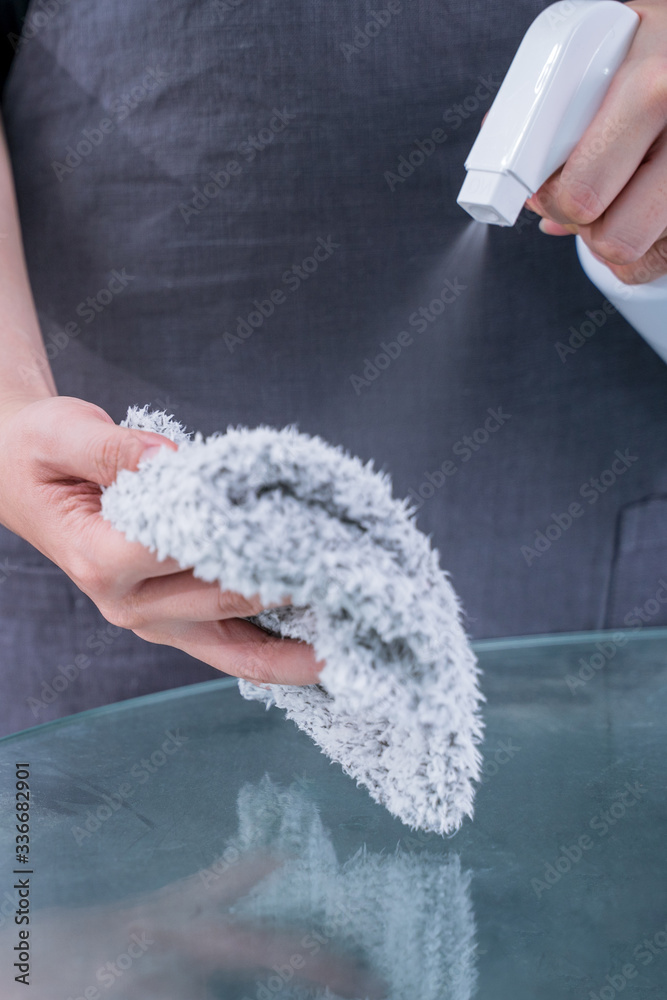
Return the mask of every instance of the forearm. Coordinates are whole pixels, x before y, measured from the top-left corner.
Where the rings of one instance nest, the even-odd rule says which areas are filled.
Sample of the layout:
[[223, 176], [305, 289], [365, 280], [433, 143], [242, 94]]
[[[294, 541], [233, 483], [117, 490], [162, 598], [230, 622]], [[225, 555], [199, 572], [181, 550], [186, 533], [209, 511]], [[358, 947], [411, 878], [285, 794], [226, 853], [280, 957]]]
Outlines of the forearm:
[[41, 334], [26, 269], [12, 173], [4, 133], [0, 122], [0, 419], [7, 413], [37, 399], [58, 395]]

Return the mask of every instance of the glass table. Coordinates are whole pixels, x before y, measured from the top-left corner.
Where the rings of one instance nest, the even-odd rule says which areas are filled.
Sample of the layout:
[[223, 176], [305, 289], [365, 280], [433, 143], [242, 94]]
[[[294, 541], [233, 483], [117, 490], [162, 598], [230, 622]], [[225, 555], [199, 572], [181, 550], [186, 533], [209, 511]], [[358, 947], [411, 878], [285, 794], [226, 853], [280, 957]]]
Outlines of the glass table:
[[558, 998], [652, 1000], [667, 996], [667, 629], [478, 642], [486, 723], [483, 778], [477, 793], [475, 817], [450, 838], [412, 832], [374, 802], [278, 710], [243, 700], [229, 678], [127, 701], [25, 731], [0, 741], [0, 994], [4, 1000], [97, 1000], [120, 997], [141, 1000], [284, 1000], [288, 998], [388, 996], [395, 1000], [554, 1000]]

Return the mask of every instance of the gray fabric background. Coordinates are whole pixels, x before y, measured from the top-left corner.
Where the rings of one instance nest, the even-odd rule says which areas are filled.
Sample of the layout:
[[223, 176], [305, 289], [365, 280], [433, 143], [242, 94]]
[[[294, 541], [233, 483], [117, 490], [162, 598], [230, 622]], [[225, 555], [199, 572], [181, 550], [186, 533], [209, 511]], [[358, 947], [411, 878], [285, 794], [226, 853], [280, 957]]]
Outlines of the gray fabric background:
[[[392, 475], [397, 495], [405, 495], [450, 458], [458, 468], [419, 509], [419, 525], [432, 536], [467, 611], [467, 629], [476, 637], [586, 629], [619, 623], [635, 604], [655, 595], [663, 570], [664, 533], [637, 532], [643, 555], [636, 559], [615, 557], [623, 511], [630, 505], [636, 518], [655, 514], [642, 498], [666, 492], [667, 368], [623, 320], [614, 315], [563, 362], [556, 350], [603, 300], [578, 267], [572, 240], [545, 238], [529, 214], [512, 230], [490, 229], [481, 263], [456, 243], [468, 223], [455, 201], [464, 174], [463, 163], [491, 100], [474, 97], [481, 79], [499, 84], [527, 27], [544, 4], [405, 0], [386, 26], [357, 35], [385, 3], [246, 0], [137, 2], [73, 0], [44, 22], [18, 53], [6, 88], [3, 111], [15, 170], [29, 269], [46, 339], [76, 320], [82, 330], [52, 360], [59, 392], [93, 400], [120, 421], [130, 403], [165, 406], [190, 428], [210, 432], [231, 424], [293, 423], [374, 462]], [[215, 676], [217, 672], [173, 649], [148, 645], [128, 631], [115, 636], [48, 706], [30, 703], [105, 623], [88, 598], [26, 542], [1, 531], [0, 638], [3, 648], [3, 732], [121, 698]], [[350, 381], [439, 291], [447, 279], [465, 290], [357, 395]], [[529, 566], [520, 550], [576, 500], [585, 512]], [[609, 468], [617, 448], [638, 458], [591, 506], [578, 495], [582, 484]], [[392, 192], [385, 176], [439, 127], [447, 138]], [[231, 353], [224, 338], [277, 288], [286, 299]], [[295, 291], [283, 281], [283, 273], [309, 256], [320, 238], [340, 244]], [[53, 166], [107, 117], [114, 125], [71, 172], [58, 178]], [[232, 159], [240, 171], [186, 222], [181, 207]], [[499, 407], [511, 416], [466, 462], [459, 442]], [[88, 324], [77, 306], [108, 285], [114, 269], [133, 277]], [[244, 142], [270, 125], [274, 107], [287, 112], [288, 124], [250, 161]], [[134, 108], [121, 120], [118, 102], [135, 87]], [[149, 92], [141, 83], [151, 68], [159, 84]], [[651, 624], [667, 622], [662, 607]]]

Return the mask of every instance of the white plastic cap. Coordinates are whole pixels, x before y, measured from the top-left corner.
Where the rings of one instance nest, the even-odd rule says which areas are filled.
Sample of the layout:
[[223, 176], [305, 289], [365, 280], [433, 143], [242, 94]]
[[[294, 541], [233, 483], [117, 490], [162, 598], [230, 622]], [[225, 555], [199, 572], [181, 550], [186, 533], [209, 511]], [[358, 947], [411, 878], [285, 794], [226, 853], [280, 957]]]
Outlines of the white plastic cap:
[[475, 219], [485, 223], [491, 223], [503, 226], [513, 226], [517, 219], [526, 200], [533, 193], [513, 175], [472, 169], [468, 171], [456, 202]]

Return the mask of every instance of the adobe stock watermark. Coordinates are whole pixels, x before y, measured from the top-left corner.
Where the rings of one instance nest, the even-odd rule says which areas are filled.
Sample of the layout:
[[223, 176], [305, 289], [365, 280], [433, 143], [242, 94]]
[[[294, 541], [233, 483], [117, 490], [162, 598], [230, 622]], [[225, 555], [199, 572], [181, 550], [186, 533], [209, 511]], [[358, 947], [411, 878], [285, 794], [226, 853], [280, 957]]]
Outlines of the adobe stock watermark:
[[524, 207], [521, 212], [514, 226], [509, 228], [512, 233], [516, 235], [522, 232], [527, 227], [532, 227], [541, 220], [541, 216], [529, 209]]
[[[208, 867], [201, 869], [196, 873], [204, 888], [208, 889], [222, 877], [247, 854], [253, 845], [253, 830], [246, 830], [228, 839], [219, 857]], [[310, 789], [315, 783], [314, 779], [303, 776], [295, 776], [288, 789], [276, 789], [275, 793], [271, 800], [262, 803], [262, 815], [268, 818], [272, 817], [279, 819], [284, 815], [285, 809], [290, 807], [293, 803], [293, 795], [294, 791]]]
[[[573, 695], [586, 686], [591, 679], [598, 675], [615, 656], [619, 649], [628, 643], [628, 633], [617, 632], [595, 643], [595, 652], [587, 658], [581, 657], [579, 661], [580, 665], [576, 675], [567, 674], [565, 682]], [[655, 595], [651, 597], [641, 606], [637, 605], [623, 617], [624, 625], [632, 632], [640, 630], [653, 619], [667, 603], [667, 581], [660, 579]]]
[[[22, 380], [26, 385], [36, 378], [40, 378], [43, 371], [56, 356], [66, 349], [72, 340], [81, 334], [82, 328], [78, 321], [70, 320], [54, 331], [49, 331], [44, 338], [45, 357], [33, 351], [33, 366], [19, 364], [18, 372]], [[130, 282], [135, 280], [136, 276], [127, 273], [127, 268], [114, 269], [110, 272], [111, 276], [107, 284], [79, 303], [75, 308], [74, 312], [86, 325], [90, 325], [127, 287]]]
[[641, 258], [642, 264], [630, 263], [624, 266], [631, 268], [631, 280], [623, 281], [611, 271], [609, 271], [609, 280], [611, 284], [611, 293], [614, 298], [618, 298], [624, 301], [632, 299], [636, 293], [636, 286], [653, 281], [655, 278], [662, 277], [667, 270], [667, 240], [659, 239]]
[[272, 316], [276, 308], [287, 301], [288, 293], [294, 293], [319, 270], [321, 264], [328, 260], [341, 245], [329, 234], [326, 238], [319, 237], [310, 255], [283, 272], [282, 279], [282, 287], [276, 287], [268, 293], [265, 298], [252, 300], [253, 309], [245, 316], [238, 315], [234, 334], [226, 330], [223, 334], [223, 340], [231, 354], [238, 346], [249, 339], [256, 330], [260, 329], [268, 318]]
[[[54, 703], [82, 674], [93, 662], [89, 655], [82, 653], [75, 655], [70, 663], [59, 665], [56, 672], [50, 681], [44, 681], [41, 687], [40, 698], [28, 697], [27, 704], [35, 718], [45, 709]], [[105, 627], [97, 629], [88, 636], [85, 644], [87, 649], [97, 655], [104, 651], [113, 643], [120, 633], [124, 631], [121, 627], [106, 623]]]
[[619, 972], [614, 974], [610, 973], [605, 978], [605, 984], [596, 992], [592, 990], [589, 993], [589, 1000], [612, 1000], [625, 989], [628, 983], [638, 975], [640, 965], [645, 967], [649, 965], [657, 958], [663, 957], [667, 951], [667, 923], [666, 925], [653, 934], [650, 938], [646, 937], [634, 947], [632, 954], [635, 961], [624, 964]]
[[511, 737], [506, 740], [499, 740], [496, 749], [485, 753], [481, 769], [482, 776], [488, 778], [495, 776], [499, 771], [501, 767], [510, 761], [521, 751], [521, 747], [514, 745]]
[[[403, 350], [414, 343], [414, 334], [407, 330], [401, 330], [393, 340], [388, 342], [383, 341], [378, 345], [381, 350], [373, 359], [365, 358], [361, 375], [353, 374], [349, 376], [350, 382], [357, 396], [374, 381], [400, 356]], [[420, 334], [425, 332], [445, 310], [447, 306], [453, 304], [468, 287], [457, 278], [445, 279], [441, 291], [429, 302], [428, 306], [422, 306], [412, 312], [408, 318], [407, 325]]]
[[595, 642], [595, 652], [588, 657], [581, 657], [579, 661], [580, 667], [576, 675], [568, 674], [564, 680], [572, 694], [576, 694], [578, 690], [585, 687], [587, 683], [603, 669], [614, 657], [619, 649], [627, 644], [628, 636], [623, 633], [614, 633], [607, 639]]
[[209, 0], [206, 11], [211, 13], [212, 19], [222, 23], [228, 14], [242, 6], [248, 1], [246, 0]]
[[67, 7], [71, 0], [37, 0], [31, 3], [22, 26], [20, 35], [11, 32], [7, 34], [7, 38], [15, 53], [23, 49], [26, 43], [34, 38], [52, 19], [62, 7]]
[[[153, 939], [149, 938], [146, 930], [139, 933], [134, 932], [129, 937], [128, 944], [125, 951], [121, 953], [112, 961], [108, 961], [96, 971], [95, 980], [106, 990], [111, 989], [124, 974], [133, 966], [135, 962], [143, 957], [151, 945], [155, 943]], [[67, 1000], [102, 1000], [103, 994], [97, 986], [91, 985], [85, 989], [83, 995], [73, 996], [71, 993]]]
[[[644, 263], [639, 267], [633, 267], [633, 273], [636, 283], [646, 283], [651, 281], [655, 278], [660, 277], [664, 274], [667, 267], [667, 241], [661, 239], [648, 251]], [[631, 292], [631, 287], [622, 282], [618, 282], [626, 291], [626, 293]]]
[[6, 582], [12, 574], [14, 572], [20, 569], [20, 565], [12, 565], [10, 562], [9, 557], [5, 557], [0, 564], [0, 584]]
[[579, 10], [579, 4], [578, 0], [560, 0], [560, 2], [550, 5], [545, 11], [550, 25], [555, 26], [564, 24], [567, 20], [567, 18]]
[[600, 309], [586, 310], [587, 318], [577, 327], [571, 324], [569, 328], [570, 336], [566, 342], [560, 341], [555, 342], [554, 347], [562, 363], [566, 363], [569, 356], [574, 354], [604, 326], [609, 316], [617, 314], [617, 309], [605, 298]]
[[494, 79], [494, 74], [478, 77], [478, 82], [474, 90], [460, 101], [450, 106], [443, 114], [443, 119], [453, 132], [458, 130], [461, 126], [467, 120], [489, 101], [502, 84], [502, 78]]
[[151, 401], [151, 408], [165, 411], [170, 416], [174, 416], [176, 410], [177, 410], [183, 406], [182, 401], [173, 399], [166, 393], [164, 398], [158, 397]]
[[342, 42], [339, 46], [348, 64], [354, 56], [364, 50], [370, 43], [376, 37], [393, 22], [395, 17], [403, 11], [402, 0], [388, 0], [385, 7], [375, 11], [371, 11], [370, 19], [361, 27], [356, 27], [352, 42]]
[[122, 783], [112, 794], [101, 793], [102, 803], [93, 811], [89, 809], [82, 825], [71, 826], [71, 833], [78, 847], [99, 830], [105, 822], [118, 812], [135, 793], [138, 787], [143, 785], [150, 780], [151, 776], [164, 767], [170, 757], [174, 755], [184, 744], [189, 741], [189, 737], [168, 730], [165, 734], [166, 740], [147, 757], [142, 758], [131, 767], [129, 775], [133, 780]]
[[[557, 514], [552, 512], [550, 521], [543, 530], [536, 530], [533, 545], [521, 545], [520, 552], [529, 567], [546, 552], [567, 532], [574, 522], [585, 514], [586, 508], [577, 501], [572, 501], [564, 512]], [[629, 448], [622, 452], [617, 448], [609, 468], [604, 470], [596, 477], [592, 477], [580, 486], [579, 495], [590, 506], [594, 505], [639, 459], [636, 455], [631, 454]]]
[[[486, 418], [481, 425], [473, 430], [471, 434], [465, 435], [452, 446], [452, 454], [461, 458], [461, 465], [469, 462], [475, 453], [479, 452], [506, 423], [510, 420], [512, 415], [504, 412], [501, 405], [494, 409], [488, 408]], [[437, 489], [441, 488], [447, 480], [458, 472], [460, 467], [452, 458], [446, 458], [439, 467], [431, 472], [424, 472], [425, 478], [418, 487], [409, 489], [407, 495], [412, 502], [415, 511], [421, 508], [425, 501], [433, 497]]]
[[609, 145], [626, 133], [629, 127], [630, 119], [624, 122], [619, 119], [606, 118], [603, 127], [597, 136], [577, 145], [571, 155], [568, 162], [579, 165], [588, 165], [594, 162], [607, 151]]
[[[260, 979], [256, 979], [256, 988], [253, 999], [246, 994], [241, 1000], [276, 1000], [285, 996], [288, 989], [290, 996], [298, 996], [294, 985], [290, 986], [291, 980], [301, 972], [301, 978], [308, 978], [308, 963], [324, 948], [330, 945], [351, 923], [351, 912], [342, 900], [338, 900], [332, 908], [332, 912], [317, 930], [313, 929], [303, 935], [298, 943], [298, 949], [283, 964], [276, 964], [271, 967], [272, 975], [268, 976], [264, 982]], [[312, 991], [304, 991], [303, 996], [312, 996]]]
[[[447, 141], [448, 132], [441, 127], [436, 127], [424, 138], [414, 140], [410, 151], [399, 156], [393, 170], [384, 171], [384, 178], [393, 194], [397, 187], [403, 184], [435, 153], [436, 149]], [[442, 116], [451, 131], [455, 131], [482, 106], [489, 101], [500, 86], [502, 80], [494, 80], [492, 75], [485, 77], [479, 77], [477, 85], [472, 93], [446, 109]]]
[[532, 878], [530, 884], [538, 899], [556, 884], [581, 861], [585, 853], [593, 849], [626, 815], [648, 791], [639, 780], [632, 784], [626, 782], [623, 790], [615, 793], [615, 800], [607, 810], [602, 811], [591, 818], [588, 825], [590, 830], [597, 834], [597, 839], [586, 833], [580, 835], [574, 843], [569, 846], [561, 845], [559, 857], [553, 862], [544, 862], [544, 871], [541, 878]]
[[66, 147], [63, 161], [53, 160], [51, 166], [60, 183], [74, 172], [94, 150], [102, 144], [107, 136], [116, 130], [117, 126], [127, 118], [169, 75], [165, 70], [159, 67], [151, 67], [146, 70], [140, 82], [110, 102], [107, 115], [103, 117], [93, 127], [87, 127], [82, 130], [80, 139]]
[[191, 218], [199, 215], [230, 185], [232, 178], [242, 175], [245, 165], [249, 164], [274, 141], [275, 137], [282, 132], [297, 116], [285, 108], [281, 109], [274, 107], [267, 126], [259, 129], [257, 133], [251, 134], [236, 147], [237, 158], [233, 158], [217, 171], [209, 171], [208, 178], [200, 186], [194, 185], [192, 189], [194, 194], [188, 201], [179, 203], [178, 208], [185, 223], [189, 225]]

